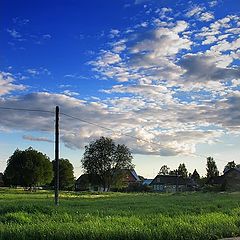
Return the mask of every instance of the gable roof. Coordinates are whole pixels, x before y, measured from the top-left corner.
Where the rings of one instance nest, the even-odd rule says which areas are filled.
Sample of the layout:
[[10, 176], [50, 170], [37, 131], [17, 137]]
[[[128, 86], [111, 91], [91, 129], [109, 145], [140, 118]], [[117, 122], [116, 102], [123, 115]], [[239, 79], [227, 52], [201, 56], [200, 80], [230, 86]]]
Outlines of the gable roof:
[[134, 169], [130, 170], [130, 171], [132, 175], [135, 179], [137, 181], [141, 181], [139, 177]]
[[236, 172], [240, 173], [240, 168], [231, 168], [227, 170], [224, 172], [224, 176], [225, 175], [233, 171], [238, 171]]
[[145, 185], [150, 185], [153, 180], [154, 179], [145, 179], [142, 184]]
[[187, 183], [187, 179], [185, 179], [181, 176], [171, 175], [157, 175], [150, 184], [150, 185], [157, 184], [161, 185], [162, 184], [176, 185], [177, 184], [182, 185], [186, 185]]
[[209, 179], [208, 179], [206, 183], [209, 184], [223, 184], [224, 180], [224, 175], [220, 176], [216, 176]]

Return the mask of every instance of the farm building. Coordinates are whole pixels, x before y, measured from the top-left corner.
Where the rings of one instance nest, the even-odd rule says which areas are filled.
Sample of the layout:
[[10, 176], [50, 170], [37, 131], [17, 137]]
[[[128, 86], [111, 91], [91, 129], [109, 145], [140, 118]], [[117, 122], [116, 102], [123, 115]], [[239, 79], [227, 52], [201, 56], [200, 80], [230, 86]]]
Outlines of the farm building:
[[240, 169], [238, 168], [232, 168], [225, 171], [223, 175], [212, 178], [209, 179], [207, 183], [208, 184], [213, 185], [220, 186], [222, 190], [233, 191], [240, 191]]
[[183, 191], [187, 190], [188, 184], [189, 184], [189, 180], [188, 179], [184, 179], [182, 176], [170, 175], [157, 175], [150, 184], [150, 186], [152, 186], [153, 191], [160, 192], [170, 192]]
[[144, 181], [142, 183], [143, 185], [148, 186], [150, 185], [153, 180], [154, 179], [144, 179]]
[[224, 190], [236, 191], [240, 191], [240, 169], [238, 168], [233, 168], [231, 169], [230, 169], [224, 173], [224, 180], [223, 187], [226, 189]]
[[96, 177], [91, 177], [91, 176], [87, 174], [83, 174], [76, 180], [75, 185], [75, 190], [78, 191], [103, 191], [102, 187], [98, 185], [98, 178]]
[[[126, 169], [119, 171], [116, 174], [116, 176], [122, 175], [117, 179], [121, 179], [117, 181], [114, 181], [113, 188], [126, 188], [128, 187], [136, 184], [136, 185], [141, 183], [141, 181], [136, 172], [134, 169], [130, 170]], [[92, 178], [87, 174], [82, 174], [76, 181], [75, 186], [75, 190], [78, 191], [103, 191], [103, 187], [100, 185], [98, 180], [97, 177]]]
[[3, 173], [0, 173], [0, 187], [3, 187], [4, 185], [3, 177]]

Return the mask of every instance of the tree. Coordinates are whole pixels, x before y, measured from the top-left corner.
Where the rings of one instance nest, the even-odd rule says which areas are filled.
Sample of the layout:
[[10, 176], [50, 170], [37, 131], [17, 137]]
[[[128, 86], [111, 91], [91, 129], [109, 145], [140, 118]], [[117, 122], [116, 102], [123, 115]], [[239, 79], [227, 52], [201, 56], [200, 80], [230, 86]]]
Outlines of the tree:
[[188, 172], [184, 163], [180, 164], [177, 171], [179, 176], [183, 176], [181, 177], [186, 178], [188, 177]]
[[216, 164], [212, 157], [208, 157], [207, 160], [207, 169], [206, 167], [207, 173], [207, 179], [212, 178], [218, 176], [219, 176], [219, 172], [217, 168]]
[[235, 162], [233, 161], [229, 162], [228, 163], [224, 168], [224, 173], [230, 169], [236, 168], [237, 166]]
[[[59, 188], [62, 190], [68, 190], [73, 189], [74, 183], [74, 179], [73, 166], [68, 159], [64, 159], [62, 158], [60, 159], [59, 160]], [[55, 161], [56, 160], [52, 161], [53, 169], [55, 169]], [[55, 178], [54, 178], [51, 185], [54, 185], [55, 183]]]
[[171, 170], [169, 171], [169, 175], [174, 176], [178, 175], [178, 170], [176, 168], [175, 170]]
[[37, 151], [30, 147], [23, 151], [16, 149], [12, 156], [8, 160], [6, 169], [4, 173], [4, 177], [6, 185], [18, 185], [26, 187], [34, 187], [34, 186], [47, 184], [51, 182], [53, 177], [53, 173], [52, 166], [50, 160], [47, 156], [42, 153]]
[[170, 168], [166, 165], [163, 165], [160, 169], [158, 174], [161, 175], [169, 175]]
[[113, 182], [114, 178], [119, 171], [125, 169], [131, 169], [134, 167], [132, 163], [133, 158], [130, 151], [127, 146], [123, 145], [116, 145], [112, 139], [110, 138], [101, 137], [101, 138], [92, 142], [87, 146], [85, 146], [85, 151], [82, 160], [82, 166], [86, 173], [90, 175], [90, 178], [94, 176], [96, 180], [96, 176], [104, 190], [109, 189]]

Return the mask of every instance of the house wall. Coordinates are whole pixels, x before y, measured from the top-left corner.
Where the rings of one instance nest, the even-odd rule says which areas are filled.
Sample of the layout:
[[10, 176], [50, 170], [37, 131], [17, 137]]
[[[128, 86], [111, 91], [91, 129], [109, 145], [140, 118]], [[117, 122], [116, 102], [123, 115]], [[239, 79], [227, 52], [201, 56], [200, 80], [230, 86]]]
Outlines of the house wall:
[[0, 187], [3, 187], [4, 185], [3, 179], [3, 175], [4, 174], [0, 173]]
[[[154, 184], [151, 186], [153, 187], [153, 191], [160, 192], [176, 192], [177, 190], [177, 186], [175, 185]], [[186, 190], [186, 186], [184, 185], [179, 185], [178, 187], [178, 191], [184, 191]]]
[[236, 171], [230, 171], [225, 175], [225, 179], [224, 184], [225, 190], [234, 191], [240, 191], [240, 172]]

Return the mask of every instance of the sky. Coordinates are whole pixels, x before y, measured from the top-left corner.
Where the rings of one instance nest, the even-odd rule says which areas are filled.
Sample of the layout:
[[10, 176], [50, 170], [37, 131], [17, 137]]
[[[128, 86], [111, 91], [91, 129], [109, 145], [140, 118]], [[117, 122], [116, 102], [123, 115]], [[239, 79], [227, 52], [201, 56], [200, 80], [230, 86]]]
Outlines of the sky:
[[196, 0], [192, 1], [174, 0], [120, 0], [116, 1], [102, 0], [79, 1], [75, 0], [32, 1], [2, 0], [0, 10], [1, 19], [0, 38], [0, 108], [24, 108], [49, 111], [53, 113], [39, 112], [17, 111], [0, 109], [0, 173], [5, 170], [8, 159], [17, 148], [24, 150], [30, 146], [54, 158], [54, 114], [55, 106], [60, 106], [60, 157], [68, 158], [74, 166], [76, 178], [82, 173], [81, 160], [85, 145], [101, 136], [113, 138], [116, 143], [127, 145], [132, 152], [137, 173], [147, 178], [154, 178], [162, 165], [167, 165], [172, 169], [176, 169], [180, 163], [185, 163], [190, 173], [196, 168], [202, 176], [206, 175], [206, 157], [213, 156], [221, 173], [228, 161], [240, 162], [240, 43], [240, 2], [236, 0]]

